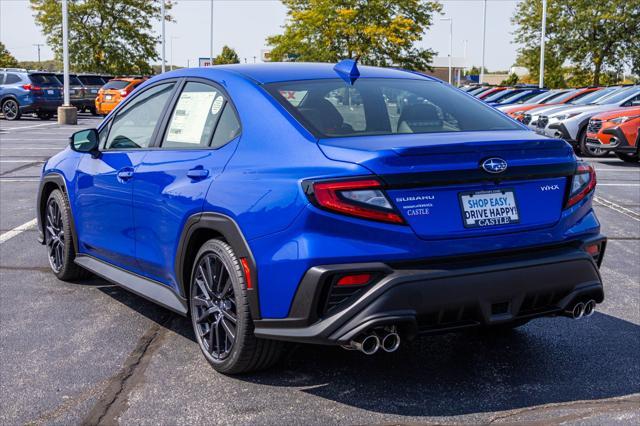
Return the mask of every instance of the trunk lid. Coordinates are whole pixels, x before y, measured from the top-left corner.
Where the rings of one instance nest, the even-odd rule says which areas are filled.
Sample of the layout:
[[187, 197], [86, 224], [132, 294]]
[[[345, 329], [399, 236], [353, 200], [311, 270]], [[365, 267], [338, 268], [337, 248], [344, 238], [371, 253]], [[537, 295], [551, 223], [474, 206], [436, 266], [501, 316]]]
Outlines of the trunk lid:
[[[535, 228], [552, 226], [559, 220], [565, 198], [567, 177], [575, 171], [576, 163], [572, 148], [564, 141], [542, 137], [530, 131], [491, 131], [481, 132], [397, 135], [366, 137], [321, 139], [318, 145], [329, 159], [359, 164], [379, 176], [392, 203], [420, 238], [437, 239], [512, 232]], [[506, 161], [507, 169], [499, 173], [489, 173], [480, 166], [484, 161], [493, 158]]]

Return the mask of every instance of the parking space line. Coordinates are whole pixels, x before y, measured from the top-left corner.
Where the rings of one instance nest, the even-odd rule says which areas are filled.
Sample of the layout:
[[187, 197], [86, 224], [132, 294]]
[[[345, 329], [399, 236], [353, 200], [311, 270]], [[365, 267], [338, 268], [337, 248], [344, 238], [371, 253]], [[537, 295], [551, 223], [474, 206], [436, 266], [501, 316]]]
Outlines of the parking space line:
[[14, 127], [8, 128], [2, 128], [2, 131], [6, 132], [10, 132], [16, 130], [29, 129], [46, 126], [58, 125], [57, 121], [54, 123], [47, 123], [29, 126]]
[[636, 221], [640, 222], [640, 214], [633, 211], [611, 201], [600, 197], [594, 197], [594, 201], [599, 204], [612, 210], [616, 211], [629, 217]]
[[1, 244], [18, 235], [25, 231], [33, 229], [37, 225], [37, 221], [38, 220], [34, 219], [10, 230], [0, 235], [0, 244]]

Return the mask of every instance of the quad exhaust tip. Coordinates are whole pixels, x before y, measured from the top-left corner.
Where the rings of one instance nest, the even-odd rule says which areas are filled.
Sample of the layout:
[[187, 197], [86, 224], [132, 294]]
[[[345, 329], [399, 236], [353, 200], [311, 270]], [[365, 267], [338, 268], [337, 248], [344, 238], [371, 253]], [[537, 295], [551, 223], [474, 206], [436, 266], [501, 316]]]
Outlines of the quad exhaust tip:
[[573, 308], [567, 310], [565, 315], [570, 317], [574, 319], [579, 319], [584, 317], [588, 317], [592, 316], [596, 309], [596, 304], [595, 300], [591, 299], [584, 302], [579, 302], [574, 305]]
[[380, 328], [361, 335], [349, 342], [349, 345], [344, 345], [343, 348], [350, 350], [357, 350], [367, 355], [372, 355], [381, 349], [384, 351], [389, 353], [394, 352], [400, 347], [401, 339], [394, 326], [389, 328]]

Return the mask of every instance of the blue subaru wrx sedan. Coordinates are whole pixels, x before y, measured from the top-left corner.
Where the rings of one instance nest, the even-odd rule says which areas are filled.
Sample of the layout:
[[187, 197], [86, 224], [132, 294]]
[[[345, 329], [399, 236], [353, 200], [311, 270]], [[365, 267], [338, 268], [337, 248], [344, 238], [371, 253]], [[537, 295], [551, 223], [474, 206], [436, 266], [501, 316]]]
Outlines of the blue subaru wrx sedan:
[[365, 67], [348, 60], [335, 64], [276, 63], [176, 70], [143, 83], [96, 128], [73, 134], [69, 148], [49, 159], [44, 167], [37, 201], [40, 241], [47, 246], [51, 268], [58, 278], [72, 281], [92, 272], [192, 319], [195, 336], [207, 360], [219, 371], [230, 374], [265, 368], [276, 363], [286, 342], [339, 345], [368, 354], [396, 351], [403, 341], [421, 334], [475, 327], [501, 329], [519, 326], [535, 318], [557, 316], [579, 318], [591, 315], [604, 296], [599, 269], [607, 243], [591, 205], [596, 179], [593, 167], [578, 161], [567, 142], [540, 136], [468, 94], [427, 76], [402, 70]]

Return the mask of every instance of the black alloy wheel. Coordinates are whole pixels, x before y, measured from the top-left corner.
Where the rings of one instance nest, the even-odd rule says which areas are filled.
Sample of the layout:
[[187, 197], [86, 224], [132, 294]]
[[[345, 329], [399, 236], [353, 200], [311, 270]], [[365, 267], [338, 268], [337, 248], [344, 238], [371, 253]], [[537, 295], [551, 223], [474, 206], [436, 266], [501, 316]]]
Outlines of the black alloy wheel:
[[2, 105], [2, 112], [5, 119], [10, 121], [19, 119], [21, 115], [19, 108], [18, 102], [13, 99], [9, 99], [4, 101]]
[[196, 339], [204, 356], [216, 371], [226, 374], [236, 374], [265, 369], [277, 363], [286, 347], [283, 342], [258, 338], [254, 335], [254, 325], [249, 307], [247, 283], [241, 260], [229, 244], [221, 239], [211, 239], [203, 244], [196, 255], [191, 274], [189, 297], [190, 315]]
[[66, 242], [62, 217], [61, 207], [58, 203], [56, 199], [52, 197], [48, 200], [46, 210], [45, 229], [46, 243], [48, 251], [49, 262], [52, 269], [57, 275], [65, 266], [65, 249]]
[[235, 295], [229, 271], [220, 257], [213, 253], [207, 253], [199, 259], [194, 276], [194, 293], [192, 297], [192, 302], [194, 328], [198, 334], [198, 338], [204, 350], [216, 361], [222, 361], [228, 357], [236, 341], [237, 331], [237, 319]]

